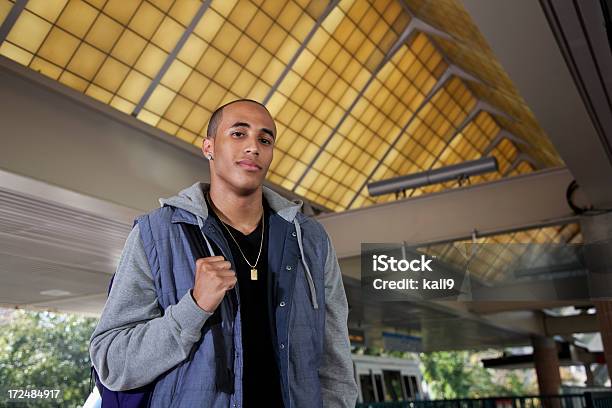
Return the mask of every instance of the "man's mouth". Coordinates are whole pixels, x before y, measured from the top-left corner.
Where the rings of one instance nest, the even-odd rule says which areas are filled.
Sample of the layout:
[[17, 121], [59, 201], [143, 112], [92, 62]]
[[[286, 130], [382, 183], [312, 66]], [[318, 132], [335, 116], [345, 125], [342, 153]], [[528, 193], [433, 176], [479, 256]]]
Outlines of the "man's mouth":
[[241, 160], [237, 162], [238, 165], [250, 171], [257, 171], [261, 170], [261, 167], [254, 162], [250, 160]]

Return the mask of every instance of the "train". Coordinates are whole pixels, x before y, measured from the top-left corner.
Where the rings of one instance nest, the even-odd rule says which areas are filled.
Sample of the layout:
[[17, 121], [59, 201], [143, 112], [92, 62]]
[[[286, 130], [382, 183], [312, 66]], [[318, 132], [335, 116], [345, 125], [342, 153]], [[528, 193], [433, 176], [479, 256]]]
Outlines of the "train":
[[359, 391], [358, 403], [362, 403], [395, 401], [418, 400], [424, 399], [425, 395], [422, 386], [422, 375], [419, 367], [420, 363], [418, 359], [412, 360], [399, 358], [352, 354], [355, 378]]

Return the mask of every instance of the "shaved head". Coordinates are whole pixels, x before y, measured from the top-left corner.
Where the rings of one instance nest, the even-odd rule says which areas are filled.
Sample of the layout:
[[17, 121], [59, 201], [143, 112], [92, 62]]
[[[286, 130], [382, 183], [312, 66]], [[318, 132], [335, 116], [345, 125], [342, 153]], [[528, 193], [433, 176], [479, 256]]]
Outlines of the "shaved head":
[[256, 104], [263, 108], [271, 115], [265, 106], [261, 103], [257, 101], [249, 99], [238, 99], [227, 103], [216, 109], [213, 113], [208, 124], [207, 131], [207, 139], [214, 139], [218, 129], [218, 127], [222, 120], [224, 108], [230, 105], [240, 102], [248, 102]]

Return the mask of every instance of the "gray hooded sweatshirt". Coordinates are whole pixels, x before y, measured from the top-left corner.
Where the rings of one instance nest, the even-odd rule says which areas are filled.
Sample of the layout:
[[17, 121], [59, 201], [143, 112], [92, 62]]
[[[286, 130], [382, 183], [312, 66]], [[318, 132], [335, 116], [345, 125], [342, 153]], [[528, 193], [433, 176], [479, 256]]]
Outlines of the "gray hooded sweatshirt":
[[[110, 293], [99, 322], [91, 338], [90, 356], [102, 383], [108, 388], [116, 391], [134, 389], [150, 383], [164, 373], [174, 368], [188, 357], [193, 345], [200, 340], [202, 328], [211, 314], [199, 308], [189, 290], [176, 304], [168, 306], [163, 314], [159, 306], [153, 277], [137, 224], [129, 234], [122, 253]], [[299, 212], [302, 200], [290, 201], [263, 185], [263, 193], [272, 210], [287, 221], [293, 222], [296, 227], [307, 289], [311, 295], [312, 307], [317, 308], [317, 290], [304, 256], [301, 229], [306, 233], [312, 231], [321, 236], [313, 237], [304, 236], [303, 241], [325, 239], [327, 247], [324, 270], [325, 328], [323, 335], [323, 353], [318, 371], [323, 407], [355, 407], [358, 392], [354, 377], [347, 327], [348, 306], [336, 254], [329, 237], [321, 224]], [[209, 214], [203, 194], [210, 189], [209, 183], [197, 183], [171, 198], [159, 200], [161, 205], [168, 205], [185, 210], [195, 215], [201, 227]]]

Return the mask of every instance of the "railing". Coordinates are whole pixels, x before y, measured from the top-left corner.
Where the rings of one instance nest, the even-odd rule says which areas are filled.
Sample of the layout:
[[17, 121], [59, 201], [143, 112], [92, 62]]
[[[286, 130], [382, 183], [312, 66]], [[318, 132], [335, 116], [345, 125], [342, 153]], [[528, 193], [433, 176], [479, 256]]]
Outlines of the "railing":
[[388, 402], [357, 403], [356, 408], [612, 408], [612, 392], [598, 392], [592, 393], [588, 392], [583, 394], [572, 394], [547, 396], [543, 395], [506, 397], [479, 398], [471, 399], [427, 400]]

